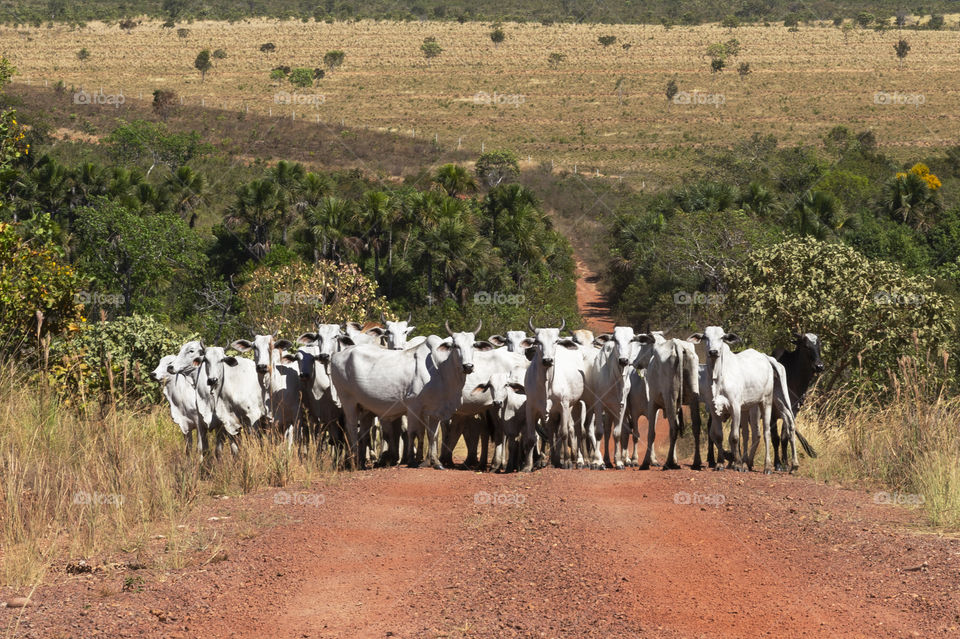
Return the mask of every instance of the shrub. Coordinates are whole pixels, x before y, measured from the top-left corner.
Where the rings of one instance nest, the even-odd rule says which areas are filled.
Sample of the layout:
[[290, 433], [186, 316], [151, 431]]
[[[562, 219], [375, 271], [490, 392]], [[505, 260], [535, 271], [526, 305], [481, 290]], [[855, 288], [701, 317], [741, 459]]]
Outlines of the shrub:
[[357, 266], [350, 264], [339, 264], [333, 261], [321, 260], [313, 266], [299, 261], [273, 268], [261, 266], [252, 273], [250, 282], [240, 289], [239, 298], [248, 325], [255, 330], [292, 337], [314, 328], [315, 322], [340, 323], [347, 321], [363, 321], [369, 318], [379, 318], [381, 313], [389, 310], [386, 299], [377, 295], [375, 282], [364, 276]]
[[111, 398], [115, 401], [147, 401], [156, 404], [160, 399], [161, 388], [149, 376], [164, 355], [177, 353], [186, 338], [150, 316], [133, 315], [115, 320], [81, 324], [80, 328], [66, 337], [53, 340], [50, 352], [50, 379], [67, 404], [94, 402], [102, 398]]
[[41, 334], [61, 332], [80, 322], [79, 308], [74, 299], [80, 284], [79, 278], [71, 267], [63, 263], [59, 250], [51, 243], [36, 244], [38, 237], [28, 242], [20, 237], [14, 225], [0, 223], [0, 346], [6, 348], [15, 347], [28, 340], [37, 336], [37, 311], [43, 314]]

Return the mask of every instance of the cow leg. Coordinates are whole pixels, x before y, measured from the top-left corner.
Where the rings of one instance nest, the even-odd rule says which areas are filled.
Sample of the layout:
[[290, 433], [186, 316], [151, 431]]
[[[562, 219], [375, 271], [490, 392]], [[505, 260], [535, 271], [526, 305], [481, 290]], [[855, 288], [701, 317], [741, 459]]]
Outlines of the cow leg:
[[677, 442], [679, 435], [682, 417], [682, 413], [678, 415], [677, 405], [672, 399], [664, 410], [670, 429], [670, 442], [667, 459], [663, 466], [663, 470], [678, 469], [680, 468], [677, 458], [676, 449]]
[[344, 411], [346, 438], [346, 457], [347, 463], [355, 469], [359, 467], [360, 463], [360, 459], [358, 453], [359, 427], [359, 412], [357, 404], [345, 403], [343, 407]]
[[602, 434], [604, 447], [603, 458], [603, 468], [613, 468], [614, 466], [609, 453], [610, 449], [610, 440], [612, 433], [606, 426], [601, 418], [594, 416], [594, 426], [595, 436], [598, 429]]
[[710, 439], [717, 453], [714, 468], [719, 471], [724, 470], [727, 466], [728, 459], [724, 453], [723, 442], [723, 421], [716, 415], [711, 413], [710, 435]]
[[691, 424], [693, 434], [695, 447], [694, 460], [691, 468], [694, 470], [702, 470], [702, 460], [700, 450], [701, 424], [702, 425], [698, 400], [694, 399], [688, 404], [690, 412]]
[[643, 461], [640, 466], [640, 470], [647, 470], [652, 466], [658, 466], [656, 459], [656, 454], [654, 450], [656, 417], [658, 409], [651, 402], [648, 406], [647, 413], [648, 428], [646, 453]]
[[797, 452], [797, 435], [795, 421], [793, 415], [788, 411], [784, 410], [782, 414], [784, 422], [781, 438], [783, 442], [783, 459], [786, 460], [786, 444], [789, 439], [791, 450], [791, 465], [789, 472], [795, 472], [799, 467], [799, 462]]
[[731, 407], [731, 431], [729, 437], [729, 445], [733, 456], [732, 465], [735, 470], [743, 472], [744, 470], [740, 446], [740, 437], [742, 413], [742, 408], [738, 403], [734, 403]]
[[[764, 474], [769, 474], [772, 472], [771, 467], [771, 426], [772, 406], [769, 402], [762, 406], [763, 430], [764, 443], [765, 447]], [[755, 443], [752, 448], [752, 452], [756, 452], [757, 444]], [[755, 438], [757, 436], [756, 429], [754, 429]]]
[[458, 440], [460, 439], [462, 423], [456, 416], [444, 423], [442, 433], [442, 444], [441, 463], [452, 468], [454, 464], [452, 454]]
[[465, 468], [473, 469], [477, 468], [479, 464], [478, 453], [478, 448], [480, 437], [480, 431], [476, 417], [472, 416], [459, 418], [462, 424], [463, 437], [467, 450], [467, 456], [463, 464]]
[[185, 451], [186, 457], [190, 457], [191, 453], [191, 449], [193, 445], [193, 429], [191, 429], [186, 432], [182, 432], [185, 446]]
[[573, 469], [574, 466], [573, 459], [575, 443], [574, 430], [574, 423], [572, 413], [572, 407], [566, 403], [562, 403], [560, 413], [560, 421], [558, 431], [560, 446], [560, 464], [563, 469]]
[[439, 459], [438, 452], [439, 418], [427, 417], [425, 423], [425, 427], [428, 444], [427, 451], [427, 462], [434, 468], [438, 470], [443, 470], [444, 468]]
[[614, 468], [620, 470], [624, 470], [624, 454], [622, 436], [622, 423], [611, 413], [606, 413], [611, 425], [611, 435], [614, 445]]
[[[774, 444], [773, 452], [774, 454], [774, 470], [781, 471], [785, 470], [784, 465], [786, 461], [787, 443], [785, 438], [781, 438], [778, 432], [778, 423], [780, 416], [779, 412], [775, 406], [772, 413], [770, 428], [771, 430], [771, 440]], [[786, 423], [784, 423], [784, 430], [786, 427]], [[783, 434], [786, 435], [786, 429]]]
[[[745, 461], [747, 466], [748, 470], [752, 471], [757, 449], [758, 449], [760, 441], [759, 419], [758, 417], [761, 406], [752, 408], [749, 422], [751, 438], [748, 455]], [[767, 458], [765, 464], [765, 470], [769, 462], [769, 419], [768, 416], [764, 422], [765, 440], [765, 447]]]
[[371, 438], [371, 433], [373, 428], [374, 414], [367, 412], [359, 419], [359, 432], [358, 436], [359, 452], [360, 469], [366, 469], [367, 464], [368, 452], [370, 448]]

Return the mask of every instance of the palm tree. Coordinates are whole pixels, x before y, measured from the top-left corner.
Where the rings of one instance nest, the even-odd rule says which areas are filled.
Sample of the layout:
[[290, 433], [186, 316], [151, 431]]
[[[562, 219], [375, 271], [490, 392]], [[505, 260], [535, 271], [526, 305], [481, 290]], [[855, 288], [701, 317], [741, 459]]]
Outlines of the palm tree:
[[821, 239], [831, 232], [839, 231], [843, 226], [846, 220], [842, 204], [831, 193], [820, 191], [808, 191], [796, 202], [795, 209], [798, 220], [798, 232], [804, 235], [813, 235]]
[[198, 216], [197, 209], [202, 204], [204, 196], [207, 190], [207, 182], [204, 174], [193, 171], [189, 166], [181, 166], [167, 178], [164, 185], [171, 198], [171, 209], [187, 222], [190, 228], [194, 228]]
[[913, 226], [921, 230], [927, 228], [932, 222], [932, 217], [939, 209], [940, 203], [936, 193], [922, 177], [911, 171], [904, 174], [900, 174], [887, 183], [884, 205], [887, 211], [893, 218]]
[[440, 184], [449, 196], [454, 197], [465, 193], [474, 191], [476, 188], [476, 183], [473, 177], [465, 167], [456, 164], [448, 163], [438, 168], [435, 175], [435, 181]]
[[267, 178], [274, 182], [277, 186], [279, 221], [282, 228], [282, 243], [287, 244], [288, 231], [295, 212], [302, 211], [305, 207], [301, 196], [303, 192], [303, 181], [307, 172], [300, 163], [281, 160], [272, 168], [267, 171]]
[[774, 196], [768, 189], [758, 182], [750, 182], [745, 192], [741, 194], [740, 206], [760, 216], [765, 216], [771, 209], [774, 200]]
[[539, 210], [539, 201], [532, 191], [519, 184], [512, 183], [495, 187], [488, 192], [484, 204], [484, 208], [490, 220], [489, 229], [489, 234], [495, 246], [499, 246], [501, 230], [498, 219], [504, 215], [509, 216], [526, 207], [531, 207]]
[[258, 260], [262, 258], [270, 248], [270, 233], [279, 216], [279, 200], [276, 184], [269, 180], [254, 180], [241, 186], [237, 192], [237, 201], [227, 210], [227, 223], [242, 223], [246, 225], [251, 236], [251, 241], [247, 243], [247, 248]]
[[[313, 241], [315, 261], [321, 257], [327, 259], [332, 259], [338, 262], [343, 262], [347, 249], [356, 249], [361, 241], [354, 234], [355, 215], [351, 201], [334, 196], [327, 196], [322, 198], [317, 206], [308, 210], [304, 216], [308, 226], [308, 232]], [[320, 251], [316, 250], [319, 244]]]
[[396, 219], [396, 210], [389, 195], [382, 191], [371, 190], [364, 193], [360, 203], [359, 218], [366, 230], [365, 234], [366, 242], [374, 257], [374, 279], [379, 281], [380, 267], [380, 256], [385, 234], [388, 248], [388, 266], [392, 260], [392, 243], [393, 225]]

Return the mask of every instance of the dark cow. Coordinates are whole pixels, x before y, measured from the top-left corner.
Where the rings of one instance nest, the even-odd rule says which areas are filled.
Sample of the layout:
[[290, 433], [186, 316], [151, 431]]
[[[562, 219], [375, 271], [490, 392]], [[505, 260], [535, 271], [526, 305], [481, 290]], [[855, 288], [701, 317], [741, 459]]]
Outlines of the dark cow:
[[[774, 351], [773, 357], [785, 367], [791, 405], [795, 414], [799, 412], [811, 384], [824, 369], [824, 365], [821, 359], [820, 348], [821, 343], [819, 337], [812, 333], [799, 334], [795, 333], [793, 343], [796, 348], [790, 352], [782, 348]], [[796, 436], [808, 456], [815, 458], [818, 455], [797, 429]], [[782, 457], [775, 446], [775, 467], [779, 470], [783, 470], [781, 460], [786, 458], [786, 443], [781, 441]], [[775, 410], [771, 435], [773, 440], [777, 441], [776, 425], [779, 417]]]

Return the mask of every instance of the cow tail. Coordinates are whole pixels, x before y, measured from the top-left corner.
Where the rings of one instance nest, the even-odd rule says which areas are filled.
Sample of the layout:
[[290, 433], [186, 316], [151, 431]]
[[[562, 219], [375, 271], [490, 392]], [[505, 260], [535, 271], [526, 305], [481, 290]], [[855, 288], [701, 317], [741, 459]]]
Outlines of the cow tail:
[[812, 458], [817, 458], [817, 453], [798, 429], [794, 428], [794, 432], [797, 438], [804, 450], [807, 455]]
[[682, 348], [674, 341], [673, 345], [675, 354], [677, 357], [677, 364], [674, 368], [674, 382], [677, 389], [677, 404], [676, 408], [678, 428], [678, 437], [683, 437], [683, 433], [684, 421], [682, 413], [683, 401], [683, 383], [685, 360], [685, 354]]

